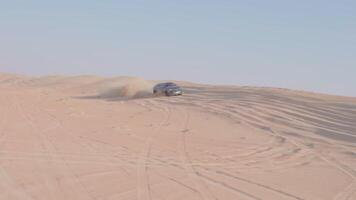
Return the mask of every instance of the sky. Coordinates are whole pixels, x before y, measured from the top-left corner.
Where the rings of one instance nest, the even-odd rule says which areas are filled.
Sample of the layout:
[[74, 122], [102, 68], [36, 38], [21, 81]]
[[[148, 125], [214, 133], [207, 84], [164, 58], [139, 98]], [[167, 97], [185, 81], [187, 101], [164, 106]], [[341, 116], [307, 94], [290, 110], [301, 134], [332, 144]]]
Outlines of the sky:
[[350, 96], [356, 96], [356, 1], [352, 0], [329, 1], [325, 0], [271, 0], [267, 1], [257, 0], [214, 0], [175, 0], [126, 1], [114, 0], [63, 0], [59, 1], [37, 0], [0, 0], [0, 72], [7, 72], [38, 75], [57, 74], [94, 74], [108, 76], [118, 76], [122, 75], [137, 76], [149, 79], [162, 79], [185, 80], [203, 83], [279, 87]]

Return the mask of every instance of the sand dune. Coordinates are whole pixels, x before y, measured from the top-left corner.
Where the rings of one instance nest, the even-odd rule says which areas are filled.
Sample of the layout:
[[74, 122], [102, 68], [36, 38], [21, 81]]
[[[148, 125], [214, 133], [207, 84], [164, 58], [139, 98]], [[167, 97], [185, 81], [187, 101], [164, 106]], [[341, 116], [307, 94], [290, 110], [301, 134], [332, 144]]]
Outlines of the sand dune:
[[356, 98], [335, 96], [283, 89], [268, 88], [202, 85], [182, 82], [186, 95], [178, 97], [149, 97], [154, 82], [132, 77], [119, 77], [107, 78], [91, 76], [65, 76], [31, 77], [0, 73], [0, 199], [44, 199], [135, 199], [140, 200], [181, 199], [260, 200], [352, 200], [356, 199]]

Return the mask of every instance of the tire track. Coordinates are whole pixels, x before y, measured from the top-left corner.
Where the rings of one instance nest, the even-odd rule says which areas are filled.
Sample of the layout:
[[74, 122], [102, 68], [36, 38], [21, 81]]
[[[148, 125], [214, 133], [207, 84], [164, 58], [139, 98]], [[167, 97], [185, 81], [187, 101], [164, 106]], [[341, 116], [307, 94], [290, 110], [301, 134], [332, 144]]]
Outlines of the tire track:
[[353, 193], [354, 195], [356, 191], [355, 187], [356, 189], [356, 181], [352, 181], [348, 186], [348, 187], [344, 188], [346, 189], [342, 191], [333, 198], [333, 200], [351, 200], [351, 199], [353, 195]]
[[[343, 172], [345, 174], [354, 180], [354, 176], [349, 170], [342, 166], [337, 162], [332, 159], [327, 158], [326, 156], [320, 153], [318, 153], [309, 148], [306, 151], [311, 153], [315, 155], [326, 162], [328, 164]], [[307, 148], [303, 145], [295, 141], [290, 138], [280, 134], [276, 133], [272, 131], [273, 136], [274, 135], [285, 139], [298, 148], [304, 149]], [[216, 108], [215, 111], [219, 113], [225, 113], [225, 111], [220, 108], [222, 107], [214, 105], [213, 108]], [[298, 199], [302, 199], [302, 198], [294, 196], [293, 197], [293, 198]], [[265, 123], [265, 120], [260, 118], [258, 119], [263, 120], [261, 123]], [[245, 115], [249, 115], [252, 113], [245, 113]], [[249, 112], [248, 110], [247, 112]], [[206, 176], [205, 178], [207, 178]]]
[[[38, 141], [41, 147], [42, 151], [44, 151], [48, 152], [49, 156], [50, 157], [45, 157], [45, 161], [49, 167], [51, 165], [51, 161], [53, 153], [49, 147], [47, 143], [41, 130], [39, 130], [32, 117], [28, 114], [26, 114], [19, 100], [20, 99], [18, 95], [15, 95], [15, 101], [16, 109], [19, 113], [21, 117], [31, 128], [36, 134], [38, 138]], [[54, 187], [53, 181], [54, 182], [56, 182], [56, 179], [52, 177], [48, 177], [46, 173], [44, 176], [41, 172], [41, 178], [44, 182], [44, 185], [47, 189], [48, 193], [51, 198], [51, 199], [55, 199], [55, 193], [59, 193], [57, 192], [63, 193], [63, 191], [57, 191], [61, 188], [59, 187]], [[41, 169], [42, 163], [36, 161], [38, 169]]]
[[[326, 162], [328, 164], [344, 173], [344, 174], [348, 176], [353, 180], [355, 180], [356, 178], [349, 170], [342, 166], [338, 163], [329, 158], [321, 153], [319, 153], [312, 149], [302, 144], [301, 144], [295, 140], [285, 135], [283, 135], [272, 130], [270, 126], [268, 133], [274, 136], [281, 137], [279, 138], [284, 138], [285, 140], [290, 142], [292, 144], [298, 148], [303, 149], [315, 155]], [[265, 120], [261, 119], [263, 124], [268, 124]], [[219, 112], [224, 112], [224, 110], [219, 110]], [[253, 128], [256, 128], [252, 126], [250, 126]]]
[[[217, 174], [222, 176], [226, 176], [226, 177], [235, 179], [239, 181], [245, 182], [245, 183], [253, 185], [264, 189], [274, 193], [277, 193], [288, 198], [290, 198], [298, 200], [303, 200], [305, 199], [281, 190], [279, 189], [274, 188], [264, 184], [258, 183], [254, 181], [248, 180], [250, 179], [242, 178], [224, 171], [218, 170], [214, 172], [214, 174]], [[201, 168], [208, 172], [212, 172], [212, 170], [205, 168]], [[225, 185], [227, 185], [226, 183]], [[232, 187], [231, 185], [230, 187]]]
[[246, 198], [254, 200], [261, 200], [263, 199], [256, 196], [241, 190], [237, 188], [231, 186], [222, 181], [219, 181], [212, 178], [203, 174], [199, 173], [198, 172], [198, 176], [202, 178], [210, 183], [219, 187], [225, 190], [229, 190], [235, 193], [240, 196], [244, 196]]
[[211, 192], [206, 184], [199, 178], [198, 173], [194, 168], [193, 166], [187, 150], [186, 139], [186, 134], [189, 132], [190, 114], [188, 110], [186, 110], [186, 115], [184, 125], [184, 130], [177, 134], [180, 134], [179, 147], [180, 159], [186, 172], [186, 173], [190, 179], [194, 182], [195, 189], [203, 200], [217, 200], [217, 197]]
[[160, 122], [158, 127], [156, 131], [148, 136], [144, 145], [143, 149], [140, 154], [137, 163], [137, 199], [140, 200], [150, 200], [152, 199], [151, 195], [151, 187], [149, 181], [148, 167], [149, 157], [151, 152], [152, 146], [152, 144], [156, 135], [157, 135], [162, 131], [163, 125], [169, 122], [171, 116], [171, 112], [172, 112], [170, 108], [166, 107], [166, 109], [165, 109], [167, 113], [165, 118]]
[[[189, 166], [193, 169], [195, 174], [199, 177], [202, 177], [210, 182], [212, 182], [216, 185], [217, 184], [223, 187], [228, 190], [232, 190], [240, 195], [241, 195], [254, 199], [258, 199], [260, 198], [256, 196], [244, 191], [235, 188], [222, 182], [220, 182], [209, 177], [209, 178], [196, 171], [193, 166], [191, 162], [187, 165]], [[245, 182], [246, 183], [263, 188], [272, 192], [274, 192], [287, 197], [298, 200], [302, 200], [304, 199], [283, 191], [261, 184], [245, 179], [239, 177], [233, 176], [233, 177]], [[189, 122], [189, 112], [187, 109], [187, 119], [185, 123], [184, 130], [182, 131], [182, 135], [181, 144], [183, 147], [184, 156], [183, 160], [186, 159], [190, 160], [189, 159], [188, 154], [186, 148], [186, 141], [185, 137], [187, 132], [189, 132], [188, 126]], [[226, 175], [226, 173], [219, 171], [221, 175]], [[195, 166], [199, 166], [198, 164], [194, 164]], [[231, 177], [230, 173], [228, 177]], [[186, 164], [185, 162], [185, 166], [187, 166]]]
[[[29, 200], [34, 199], [22, 186], [22, 190], [19, 189], [18, 185], [6, 171], [0, 162], [0, 186], [1, 186], [6, 190], [5, 193], [8, 192], [12, 195], [17, 197], [20, 199]], [[14, 101], [10, 100], [10, 105], [4, 107], [6, 107], [7, 108], [5, 112], [3, 110], [3, 117], [1, 122], [0, 131], [0, 146], [1, 148], [6, 140], [7, 133], [6, 135], [6, 132], [5, 134], [8, 121], [9, 121], [8, 116], [10, 109], [10, 108], [14, 107]], [[0, 153], [0, 158], [4, 157]], [[13, 99], [10, 97], [6, 99]], [[4, 105], [2, 100], [1, 103]]]
[[[59, 149], [43, 130], [40, 130], [39, 126], [35, 123], [35, 121], [30, 115], [25, 112], [22, 105], [17, 101], [16, 103], [20, 113], [23, 117], [30, 125], [35, 131], [40, 140], [42, 145], [42, 149], [46, 149], [44, 150], [51, 156], [48, 158], [46, 158], [46, 162], [47, 162], [49, 166], [51, 166], [51, 162], [55, 156], [59, 151]], [[61, 161], [67, 169], [67, 172], [63, 171], [63, 173], [69, 175], [73, 181], [74, 180], [86, 193], [87, 197], [87, 199], [96, 199], [90, 195], [90, 193], [80, 180], [75, 174], [71, 172], [71, 169], [69, 164], [64, 157], [63, 157], [59, 155], [58, 157], [62, 160]], [[46, 176], [43, 176], [44, 181], [45, 179], [45, 184], [47, 188], [49, 188], [50, 193], [54, 194], [54, 193], [58, 192], [57, 190], [61, 188], [57, 178], [50, 178]], [[34, 103], [30, 106], [35, 110], [37, 110], [37, 113], [41, 113], [39, 107], [37, 107]], [[78, 196], [81, 196], [83, 193], [79, 191], [74, 191], [77, 192]], [[52, 199], [57, 199], [55, 198], [57, 197], [52, 195]], [[60, 194], [64, 194], [64, 192], [60, 190]], [[54, 185], [56, 185], [59, 187], [54, 187]], [[41, 167], [41, 163], [37, 163], [40, 165]], [[54, 180], [55, 184], [52, 184]], [[40, 99], [38, 95], [37, 97], [39, 99]]]
[[[42, 113], [46, 113], [52, 120], [53, 122], [57, 124], [57, 130], [62, 130], [62, 133], [64, 133], [76, 143], [84, 147], [88, 147], [89, 148], [95, 152], [95, 153], [94, 155], [93, 153], [91, 158], [95, 157], [98, 158], [106, 158], [104, 159], [108, 162], [97, 162], [91, 161], [87, 163], [98, 164], [103, 164], [115, 167], [116, 167], [120, 168], [115, 170], [117, 171], [122, 170], [124, 173], [128, 175], [127, 169], [126, 171], [123, 166], [133, 166], [131, 165], [127, 165], [127, 163], [122, 161], [124, 158], [120, 155], [120, 160], [116, 161], [113, 157], [117, 157], [118, 156], [116, 152], [117, 148], [112, 148], [108, 151], [110, 151], [110, 156], [106, 153], [99, 153], [98, 149], [93, 145], [90, 143], [93, 142], [103, 145], [110, 145], [111, 148], [113, 146], [105, 142], [87, 137], [82, 136], [76, 137], [74, 137], [74, 134], [69, 134], [69, 131], [65, 128], [63, 124], [55, 115], [51, 114], [46, 111], [42, 109], [40, 109]], [[74, 162], [69, 161], [65, 158], [63, 154], [58, 155], [68, 163], [69, 164]], [[78, 159], [83, 158], [83, 153], [79, 153], [81, 154], [78, 154]], [[85, 146], [82, 141], [85, 139], [86, 139]], [[77, 164], [81, 162], [82, 161], [78, 161]], [[69, 154], [72, 155], [74, 154]]]

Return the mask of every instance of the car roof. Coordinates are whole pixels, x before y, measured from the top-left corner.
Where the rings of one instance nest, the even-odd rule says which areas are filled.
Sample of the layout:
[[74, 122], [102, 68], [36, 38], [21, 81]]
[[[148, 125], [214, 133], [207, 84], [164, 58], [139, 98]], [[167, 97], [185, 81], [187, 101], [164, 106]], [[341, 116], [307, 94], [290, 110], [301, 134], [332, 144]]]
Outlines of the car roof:
[[160, 83], [156, 85], [159, 86], [168, 86], [172, 85], [176, 86], [176, 84], [172, 82], [166, 82], [164, 83]]

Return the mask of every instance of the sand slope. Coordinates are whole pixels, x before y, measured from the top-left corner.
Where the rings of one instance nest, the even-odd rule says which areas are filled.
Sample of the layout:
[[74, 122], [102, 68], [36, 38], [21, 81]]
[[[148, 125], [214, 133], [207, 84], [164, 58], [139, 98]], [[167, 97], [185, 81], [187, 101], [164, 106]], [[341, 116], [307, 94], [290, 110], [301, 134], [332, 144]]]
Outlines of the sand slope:
[[0, 73], [0, 199], [33, 199], [37, 200], [66, 199], [95, 199], [180, 200], [184, 199], [257, 200], [263, 199], [278, 200], [356, 200], [356, 98], [333, 96], [269, 88], [208, 86], [183, 83], [186, 94], [181, 97], [152, 97], [147, 93], [154, 82], [128, 77], [105, 78], [90, 76], [64, 77], [56, 76], [36, 78]]

